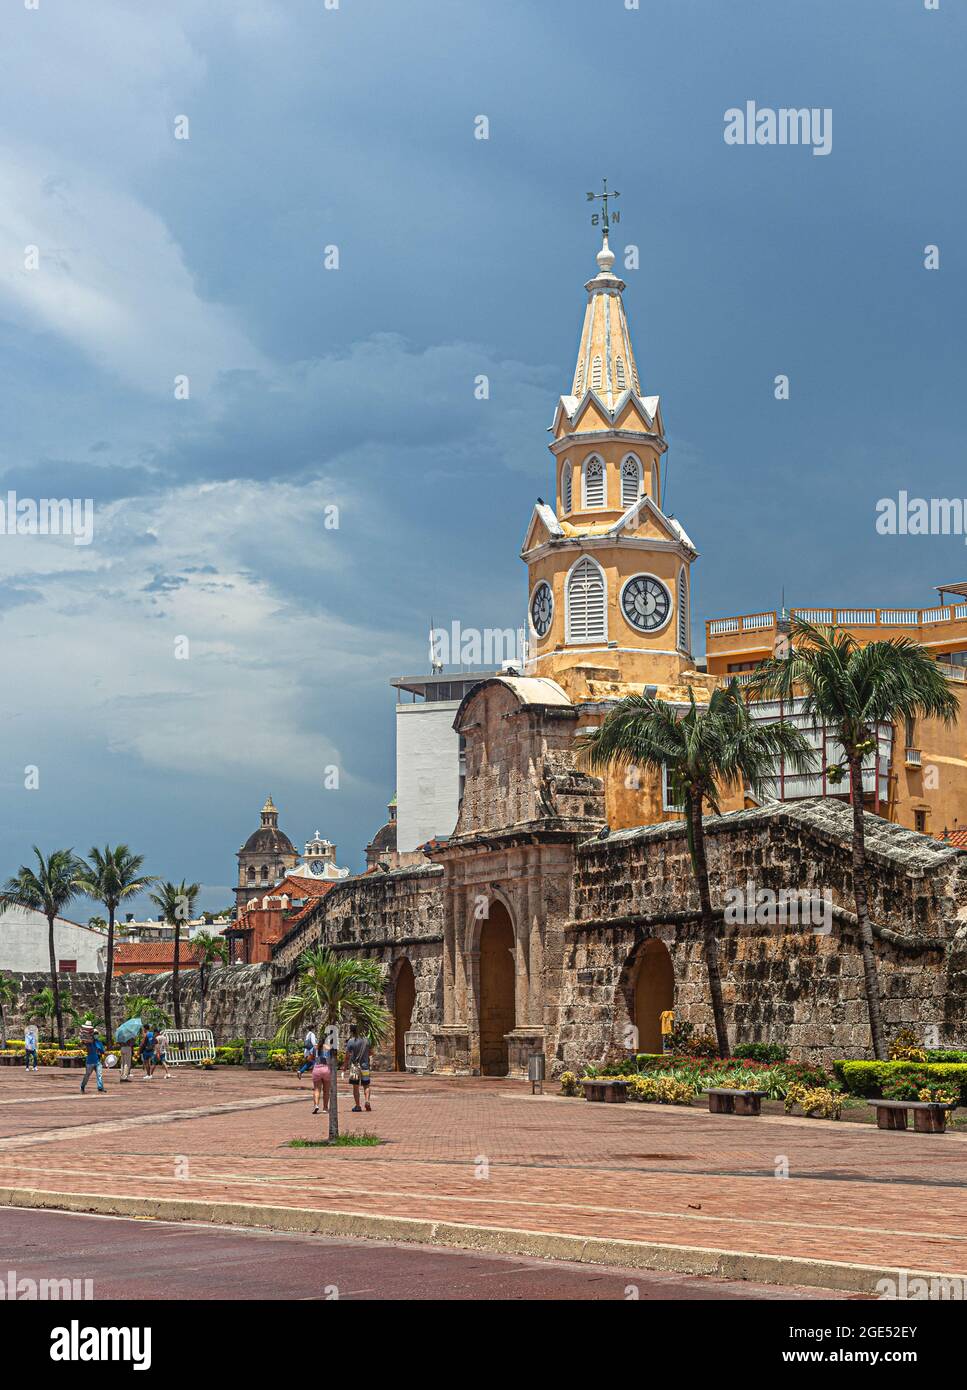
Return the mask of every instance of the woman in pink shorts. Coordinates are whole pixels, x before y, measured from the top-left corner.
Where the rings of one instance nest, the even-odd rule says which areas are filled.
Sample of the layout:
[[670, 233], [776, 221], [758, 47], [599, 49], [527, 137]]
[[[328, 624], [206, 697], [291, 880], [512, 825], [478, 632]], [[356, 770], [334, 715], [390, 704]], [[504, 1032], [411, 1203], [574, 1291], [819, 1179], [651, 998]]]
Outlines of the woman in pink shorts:
[[314, 1107], [312, 1113], [318, 1114], [321, 1096], [323, 1104], [323, 1109], [328, 1113], [330, 1092], [332, 1080], [331, 1052], [319, 1044], [314, 1050], [312, 1071], [311, 1076], [313, 1088]]

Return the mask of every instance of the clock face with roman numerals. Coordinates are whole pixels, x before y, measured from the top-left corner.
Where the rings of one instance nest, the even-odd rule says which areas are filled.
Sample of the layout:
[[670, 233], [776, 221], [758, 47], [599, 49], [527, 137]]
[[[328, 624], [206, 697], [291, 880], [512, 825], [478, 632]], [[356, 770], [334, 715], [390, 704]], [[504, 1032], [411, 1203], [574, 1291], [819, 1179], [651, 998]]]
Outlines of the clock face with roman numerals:
[[671, 613], [671, 596], [667, 587], [652, 575], [636, 575], [627, 581], [622, 591], [621, 598], [622, 611], [628, 623], [638, 631], [651, 632], [662, 628], [667, 622]]
[[539, 637], [544, 637], [547, 633], [552, 622], [554, 605], [552, 591], [547, 582], [541, 581], [535, 589], [531, 601], [530, 613], [531, 621], [535, 631]]

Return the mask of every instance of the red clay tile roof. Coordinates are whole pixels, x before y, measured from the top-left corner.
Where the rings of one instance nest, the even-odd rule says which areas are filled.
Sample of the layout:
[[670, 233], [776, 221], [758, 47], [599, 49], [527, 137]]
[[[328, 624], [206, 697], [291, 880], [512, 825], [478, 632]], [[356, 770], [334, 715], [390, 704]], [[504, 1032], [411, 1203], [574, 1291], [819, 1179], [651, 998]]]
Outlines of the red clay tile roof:
[[936, 838], [944, 843], [954, 847], [967, 849], [967, 827], [959, 827], [937, 835]]
[[[114, 954], [115, 964], [138, 963], [173, 963], [174, 953], [174, 943], [171, 939], [158, 941], [133, 943], [120, 943], [115, 946]], [[187, 942], [181, 941], [179, 952], [179, 964], [196, 964], [198, 957], [198, 949]]]

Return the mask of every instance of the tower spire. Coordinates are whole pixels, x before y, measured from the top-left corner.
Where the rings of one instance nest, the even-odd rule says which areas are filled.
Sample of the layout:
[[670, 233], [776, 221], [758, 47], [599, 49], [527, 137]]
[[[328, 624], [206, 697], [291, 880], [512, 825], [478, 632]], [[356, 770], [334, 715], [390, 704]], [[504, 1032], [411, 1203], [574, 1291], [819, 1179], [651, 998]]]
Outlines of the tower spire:
[[601, 193], [589, 192], [585, 195], [590, 203], [600, 199], [601, 207], [592, 211], [591, 224], [602, 228], [602, 245], [596, 256], [598, 273], [585, 284], [588, 300], [573, 381], [572, 396], [581, 399], [589, 388], [597, 394], [610, 411], [625, 392], [630, 390], [640, 396], [640, 384], [622, 297], [625, 284], [614, 272], [615, 254], [608, 243], [611, 225], [620, 221], [620, 213], [608, 204], [621, 195], [609, 189], [605, 178]]

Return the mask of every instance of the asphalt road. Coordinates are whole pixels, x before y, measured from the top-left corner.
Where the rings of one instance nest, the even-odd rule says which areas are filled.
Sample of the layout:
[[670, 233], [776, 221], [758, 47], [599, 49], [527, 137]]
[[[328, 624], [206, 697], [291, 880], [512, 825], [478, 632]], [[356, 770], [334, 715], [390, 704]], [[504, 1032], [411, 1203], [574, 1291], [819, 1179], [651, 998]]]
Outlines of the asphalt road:
[[19, 1278], [92, 1280], [95, 1298], [279, 1300], [537, 1300], [801, 1300], [849, 1297], [824, 1291], [499, 1256], [433, 1248], [172, 1223], [0, 1208], [0, 1280], [6, 1281], [10, 1270]]

